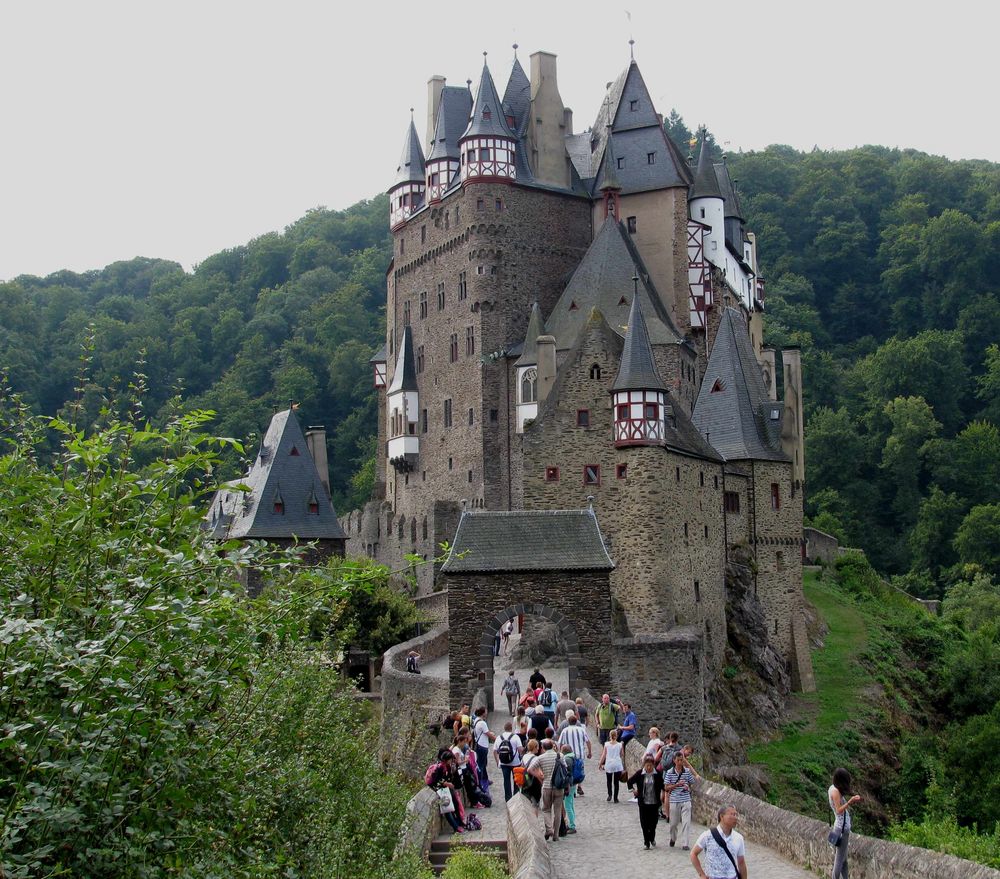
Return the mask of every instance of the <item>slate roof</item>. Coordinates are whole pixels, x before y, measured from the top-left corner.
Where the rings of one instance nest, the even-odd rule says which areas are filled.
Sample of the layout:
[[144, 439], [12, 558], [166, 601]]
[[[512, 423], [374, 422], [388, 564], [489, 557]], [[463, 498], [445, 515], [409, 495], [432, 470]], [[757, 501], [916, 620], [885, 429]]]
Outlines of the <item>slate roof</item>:
[[632, 276], [639, 275], [640, 305], [652, 344], [678, 344], [682, 338], [664, 309], [638, 253], [620, 223], [609, 216], [574, 272], [546, 322], [546, 332], [556, 336], [557, 350], [565, 350], [572, 347], [592, 308], [597, 307], [615, 330], [628, 324], [628, 314], [633, 296]]
[[387, 359], [387, 345], [383, 344], [379, 350], [370, 358], [369, 363], [385, 363]]
[[593, 510], [557, 510], [551, 511], [474, 511], [462, 514], [449, 557], [441, 568], [444, 573], [461, 573], [550, 570], [612, 570], [615, 566], [608, 553]]
[[502, 102], [506, 114], [514, 117], [514, 131], [521, 135], [526, 128], [529, 119], [530, 103], [530, 82], [524, 70], [519, 61], [515, 56], [510, 76], [505, 91]]
[[458, 159], [460, 155], [458, 143], [468, 124], [472, 106], [472, 99], [468, 89], [464, 87], [446, 86], [442, 89], [435, 127], [434, 138], [430, 146], [430, 150], [426, 161], [448, 158]]
[[529, 366], [537, 364], [537, 356], [536, 341], [539, 335], [543, 334], [543, 323], [540, 310], [537, 302], [534, 302], [532, 308], [521, 355], [514, 364], [515, 368]]
[[636, 390], [655, 390], [666, 391], [667, 389], [656, 368], [646, 326], [639, 303], [639, 296], [633, 296], [619, 369], [611, 391]]
[[[266, 432], [259, 453], [242, 483], [250, 487], [248, 492], [225, 488], [216, 493], [208, 513], [208, 530], [216, 539], [270, 539], [285, 538], [346, 540], [347, 536], [341, 527], [311, 455], [297, 418], [289, 408], [274, 415]], [[309, 513], [309, 503], [316, 503], [318, 513]], [[283, 512], [274, 512], [274, 504], [280, 501]]]
[[[769, 400], [759, 365], [753, 352], [747, 328], [741, 312], [735, 308], [725, 308], [692, 417], [694, 425], [727, 460], [764, 460], [789, 461], [781, 449], [780, 439], [782, 404]], [[778, 418], [771, 417], [776, 411]]]
[[603, 159], [595, 186], [597, 187], [596, 191], [613, 190], [621, 190], [621, 185], [617, 173], [617, 160], [614, 148], [614, 135], [609, 133]]
[[710, 155], [706, 139], [703, 137], [693, 184], [689, 195], [689, 199], [704, 197], [724, 198], [718, 180]]
[[462, 137], [478, 136], [515, 138], [514, 132], [508, 127], [501, 102], [488, 66], [484, 63], [479, 86], [472, 110], [471, 117]]
[[416, 373], [412, 339], [412, 332], [410, 326], [405, 326], [400, 340], [395, 368], [392, 380], [386, 394], [391, 394], [402, 391], [417, 391]]
[[418, 182], [423, 183], [425, 178], [425, 171], [424, 158], [419, 138], [412, 117], [406, 134], [399, 164], [393, 186], [409, 182]]
[[725, 201], [724, 217], [728, 219], [733, 218], [743, 221], [745, 220], [739, 198], [725, 162], [715, 164], [714, 168], [719, 185], [720, 191]]

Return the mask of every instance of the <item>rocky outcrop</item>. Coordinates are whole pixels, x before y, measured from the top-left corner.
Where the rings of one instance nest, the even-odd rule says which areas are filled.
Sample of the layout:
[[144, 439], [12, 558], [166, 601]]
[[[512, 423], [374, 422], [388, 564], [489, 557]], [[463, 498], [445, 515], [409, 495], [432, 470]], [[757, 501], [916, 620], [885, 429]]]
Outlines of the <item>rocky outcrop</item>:
[[558, 664], [566, 661], [566, 646], [558, 626], [551, 621], [540, 617], [533, 616], [526, 619], [525, 629], [510, 654], [511, 663], [519, 667], [539, 667], [544, 664]]

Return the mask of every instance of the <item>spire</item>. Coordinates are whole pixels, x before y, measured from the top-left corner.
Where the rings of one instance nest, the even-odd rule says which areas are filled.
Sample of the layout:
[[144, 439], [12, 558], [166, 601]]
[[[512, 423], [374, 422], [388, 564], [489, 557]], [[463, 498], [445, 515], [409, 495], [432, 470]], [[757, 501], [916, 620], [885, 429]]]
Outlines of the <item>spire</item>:
[[639, 303], [638, 276], [633, 276], [633, 294], [619, 370], [611, 391], [636, 390], [667, 390], [656, 368], [645, 321]]
[[487, 64], [486, 65], [484, 52], [484, 65], [478, 91], [476, 95], [469, 124], [461, 138], [473, 136], [515, 138], [507, 124], [501, 102]]
[[394, 376], [387, 392], [389, 395], [400, 392], [411, 391], [417, 391], [416, 374], [412, 340], [412, 332], [410, 326], [405, 326], [400, 341]]
[[515, 55], [510, 76], [504, 94], [502, 103], [505, 116], [513, 117], [514, 123], [512, 127], [515, 132], [520, 131], [528, 120], [531, 100], [531, 88], [529, 79], [516, 56], [517, 43], [514, 43]]
[[425, 166], [423, 153], [412, 116], [413, 111], [411, 107], [411, 120], [405, 138], [395, 180], [393, 185], [397, 186], [401, 184], [413, 182], [424, 183]]
[[523, 367], [537, 364], [536, 340], [543, 333], [544, 328], [537, 300], [532, 307], [522, 353], [520, 357], [515, 363], [515, 367]]
[[707, 143], [707, 132], [703, 128], [701, 147], [693, 185], [688, 199], [711, 197], [722, 199], [723, 197]]
[[617, 159], [614, 152], [613, 143], [613, 134], [609, 123], [608, 130], [607, 143], [603, 166], [600, 177], [600, 191], [613, 190], [621, 190], [621, 185], [618, 178], [617, 171]]

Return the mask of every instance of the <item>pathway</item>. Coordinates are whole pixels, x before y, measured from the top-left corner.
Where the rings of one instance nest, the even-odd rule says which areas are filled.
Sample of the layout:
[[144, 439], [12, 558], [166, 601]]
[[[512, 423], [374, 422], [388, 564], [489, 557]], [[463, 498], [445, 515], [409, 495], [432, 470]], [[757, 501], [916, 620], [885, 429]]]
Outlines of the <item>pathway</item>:
[[[643, 846], [637, 808], [623, 785], [618, 804], [607, 802], [604, 775], [597, 767], [600, 751], [595, 740], [593, 757], [586, 765], [585, 796], [576, 800], [577, 833], [550, 844], [557, 879], [603, 879], [626, 876], [630, 879], [670, 879], [696, 876], [687, 853], [678, 846], [670, 849], [667, 823], [661, 820], [657, 833], [657, 847], [648, 851]], [[506, 840], [507, 825], [502, 776], [491, 755], [488, 769], [494, 801], [492, 808], [476, 810], [483, 826], [483, 831], [467, 834], [469, 841]], [[756, 879], [815, 879], [815, 874], [794, 865], [768, 849], [749, 841], [747, 847], [748, 872]], [[508, 666], [502, 656], [496, 662], [494, 711], [488, 717], [491, 730], [499, 733], [509, 716], [499, 688]], [[551, 674], [557, 693], [567, 686], [567, 670], [564, 666], [540, 669], [547, 677]], [[449, 671], [446, 658], [425, 664], [423, 673], [446, 677]], [[516, 668], [518, 677], [524, 688], [533, 668]], [[692, 823], [691, 845], [706, 828]]]

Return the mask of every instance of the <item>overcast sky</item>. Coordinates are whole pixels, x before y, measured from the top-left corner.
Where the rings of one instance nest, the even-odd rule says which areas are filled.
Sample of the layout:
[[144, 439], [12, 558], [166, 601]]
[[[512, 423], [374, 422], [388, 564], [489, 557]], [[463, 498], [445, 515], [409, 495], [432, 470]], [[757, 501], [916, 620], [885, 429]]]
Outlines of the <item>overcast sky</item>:
[[426, 118], [426, 80], [439, 73], [455, 84], [478, 78], [484, 50], [501, 92], [507, 80], [516, 40], [524, 69], [538, 48], [557, 53], [560, 92], [580, 131], [593, 121], [607, 83], [628, 63], [628, 36], [658, 111], [678, 110], [691, 128], [704, 122], [731, 151], [759, 149], [771, 143], [837, 149], [870, 143], [913, 148], [954, 158], [1000, 159], [1000, 124], [996, 110], [998, 5], [960, 0], [942, 4], [872, 0], [865, 2], [669, 2], [640, 0], [422, 3], [189, 0], [0, 1], [0, 279], [67, 269], [82, 271], [140, 255], [177, 260], [187, 268], [219, 250], [288, 225], [313, 206], [343, 208], [383, 191], [393, 176], [412, 105], [422, 137]]

